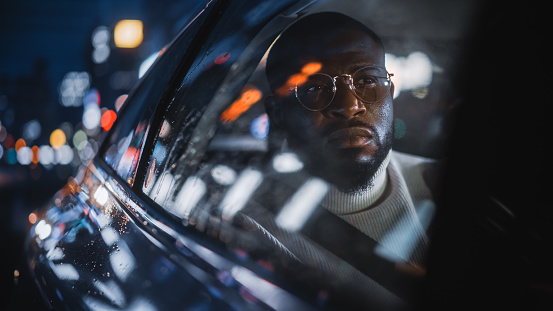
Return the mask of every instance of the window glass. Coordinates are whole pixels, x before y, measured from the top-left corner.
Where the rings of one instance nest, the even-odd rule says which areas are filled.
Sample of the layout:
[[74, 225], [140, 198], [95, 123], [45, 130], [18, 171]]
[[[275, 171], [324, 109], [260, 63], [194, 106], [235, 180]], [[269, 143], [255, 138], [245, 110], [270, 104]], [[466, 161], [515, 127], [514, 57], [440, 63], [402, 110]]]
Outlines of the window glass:
[[158, 56], [158, 60], [127, 99], [121, 111], [121, 116], [107, 138], [102, 151], [104, 161], [114, 169], [118, 175], [132, 185], [138, 164], [154, 112], [162, 97], [175, 71], [182, 59], [182, 54], [189, 46], [200, 28], [205, 17], [208, 13], [206, 9], [191, 22], [185, 29], [183, 34]]
[[[425, 256], [430, 238], [428, 234], [435, 211], [436, 186], [439, 182], [438, 160], [445, 153], [444, 142], [447, 137], [447, 121], [455, 109], [455, 99], [450, 89], [451, 67], [461, 40], [463, 27], [471, 8], [468, 2], [459, 1], [446, 5], [428, 6], [393, 2], [326, 1], [295, 12], [282, 3], [282, 9], [265, 10], [264, 5], [230, 5], [207, 36], [201, 50], [163, 109], [158, 111], [160, 118], [152, 127], [153, 142], [141, 163], [142, 175], [138, 176], [143, 193], [153, 201], [155, 206], [182, 222], [182, 228], [200, 231], [224, 243], [232, 253], [262, 261], [280, 276], [324, 296], [342, 302], [363, 301], [366, 305], [409, 301], [425, 273]], [[414, 20], [399, 19], [407, 8], [426, 18], [423, 26]], [[442, 27], [444, 15], [452, 17], [450, 26]], [[321, 294], [321, 283], [328, 292]]]

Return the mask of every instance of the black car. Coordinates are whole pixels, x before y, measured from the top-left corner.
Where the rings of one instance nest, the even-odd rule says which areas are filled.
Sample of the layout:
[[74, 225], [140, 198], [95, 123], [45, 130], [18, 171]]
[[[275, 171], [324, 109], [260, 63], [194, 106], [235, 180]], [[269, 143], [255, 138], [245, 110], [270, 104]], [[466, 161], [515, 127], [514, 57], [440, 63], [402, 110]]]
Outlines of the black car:
[[[56, 309], [133, 310], [222, 310], [407, 309], [441, 291], [426, 282], [428, 257], [441, 174], [428, 183], [426, 177], [439, 165], [429, 158], [443, 158], [449, 127], [446, 121], [455, 113], [457, 100], [447, 96], [453, 61], [451, 41], [459, 44], [469, 6], [456, 1], [450, 10], [464, 11], [442, 29], [435, 30], [439, 18], [425, 26], [410, 21], [416, 31], [436, 34], [422, 38], [427, 52], [417, 50], [417, 38], [402, 28], [409, 20], [398, 23], [396, 13], [411, 9], [431, 16], [433, 11], [405, 4], [399, 12], [376, 2], [340, 1], [207, 1], [173, 42], [169, 44], [129, 96], [95, 158], [85, 166], [57, 193], [47, 208], [39, 211], [28, 236], [28, 259], [34, 277], [49, 306]], [[356, 117], [395, 97], [393, 125], [394, 155], [381, 163], [397, 166], [407, 184], [424, 174], [425, 187], [407, 185], [412, 206], [391, 215], [382, 211], [383, 228], [356, 222], [355, 212], [333, 213], [325, 203], [336, 184], [324, 175], [327, 153], [299, 146], [305, 134], [297, 130], [282, 140], [269, 101], [279, 97], [297, 102], [294, 109], [345, 119], [344, 109], [324, 112], [346, 95], [358, 102]], [[350, 71], [332, 70], [330, 47], [341, 52], [355, 32], [367, 33], [367, 23], [381, 37], [387, 52], [385, 66], [376, 61], [348, 67]], [[377, 126], [358, 122], [347, 128], [336, 129], [323, 140], [346, 157], [366, 159], [359, 150], [379, 139]], [[321, 46], [314, 44], [325, 34], [292, 33], [292, 26], [311, 16], [328, 18], [328, 25], [306, 24], [303, 29], [324, 29], [329, 36], [346, 24], [349, 30]], [[392, 171], [384, 166], [382, 189], [377, 198], [363, 208], [364, 213], [394, 196]], [[286, 49], [275, 62], [271, 54], [287, 36], [296, 39], [297, 55]], [[268, 68], [278, 71], [301, 55], [301, 70], [273, 79]], [[503, 204], [492, 197], [489, 204], [502, 209]], [[381, 182], [372, 178], [365, 190]], [[298, 115], [290, 115], [283, 122], [292, 122]], [[365, 174], [363, 165], [357, 174]]]

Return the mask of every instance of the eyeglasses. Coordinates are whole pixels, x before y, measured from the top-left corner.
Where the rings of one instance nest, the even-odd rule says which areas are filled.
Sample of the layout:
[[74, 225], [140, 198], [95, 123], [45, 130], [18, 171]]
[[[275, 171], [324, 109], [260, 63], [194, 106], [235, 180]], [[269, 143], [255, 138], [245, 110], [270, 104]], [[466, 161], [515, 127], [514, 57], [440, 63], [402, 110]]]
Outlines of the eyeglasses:
[[371, 65], [358, 69], [352, 74], [344, 74], [333, 77], [323, 73], [316, 73], [308, 76], [304, 83], [297, 83], [294, 89], [297, 100], [307, 109], [311, 111], [320, 111], [328, 107], [332, 102], [336, 94], [337, 89], [336, 82], [338, 78], [342, 78], [354, 95], [357, 98], [364, 103], [375, 103], [383, 100], [389, 92], [391, 85], [391, 78], [393, 74], [387, 72], [386, 69], [378, 66]]

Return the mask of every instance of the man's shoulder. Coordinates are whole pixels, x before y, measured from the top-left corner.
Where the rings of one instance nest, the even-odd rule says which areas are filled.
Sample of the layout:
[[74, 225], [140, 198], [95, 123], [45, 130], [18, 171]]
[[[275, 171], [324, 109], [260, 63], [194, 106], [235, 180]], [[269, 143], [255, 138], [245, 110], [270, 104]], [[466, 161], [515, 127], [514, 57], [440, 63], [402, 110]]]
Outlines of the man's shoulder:
[[406, 180], [408, 184], [413, 182], [422, 181], [429, 189], [433, 193], [435, 193], [438, 187], [443, 167], [443, 161], [439, 161], [435, 159], [414, 155], [396, 151], [392, 151], [392, 156], [391, 160], [396, 168]]
[[409, 154], [402, 152], [392, 150], [392, 157], [397, 163], [403, 167], [408, 167], [421, 165], [434, 164], [438, 162], [435, 159]]

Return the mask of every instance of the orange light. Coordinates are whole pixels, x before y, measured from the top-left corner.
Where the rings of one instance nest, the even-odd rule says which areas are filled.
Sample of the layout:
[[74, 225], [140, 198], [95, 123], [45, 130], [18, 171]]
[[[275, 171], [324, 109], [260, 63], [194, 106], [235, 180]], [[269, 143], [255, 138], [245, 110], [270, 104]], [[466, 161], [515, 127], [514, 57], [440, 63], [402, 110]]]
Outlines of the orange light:
[[15, 144], [15, 150], [18, 151], [21, 147], [25, 147], [26, 146], [26, 142], [24, 141], [25, 140], [21, 138], [17, 140]]
[[241, 96], [236, 100], [221, 114], [220, 118], [221, 122], [225, 123], [229, 123], [233, 122], [245, 112], [254, 104], [259, 101], [262, 97], [262, 92], [252, 85], [246, 85], [242, 91]]
[[138, 20], [120, 20], [116, 25], [114, 29], [114, 41], [116, 46], [122, 48], [135, 48], [139, 46], [142, 42], [143, 38], [143, 25], [142, 21]]
[[298, 85], [304, 84], [307, 79], [307, 75], [303, 73], [297, 73], [299, 74], [294, 74], [290, 76], [284, 85], [283, 85], [278, 89], [275, 92], [277, 96], [285, 97], [291, 94], [292, 90]]
[[214, 61], [215, 64], [222, 64], [226, 62], [229, 58], [230, 57], [230, 53], [228, 52], [227, 52], [220, 54]]
[[35, 224], [38, 218], [36, 212], [33, 212], [29, 214], [28, 219], [30, 224]]
[[50, 142], [51, 146], [55, 149], [58, 149], [66, 143], [66, 137], [64, 132], [60, 129], [57, 129], [53, 131], [50, 136]]
[[116, 113], [112, 110], [108, 110], [103, 113], [103, 114], [100, 121], [101, 126], [104, 131], [109, 131], [111, 128], [117, 117]]
[[318, 62], [310, 62], [303, 66], [302, 71], [303, 74], [308, 75], [314, 74], [314, 73], [318, 72], [322, 68], [322, 64]]
[[36, 164], [37, 163], [39, 162], [39, 147], [35, 145], [31, 149], [31, 162]]

